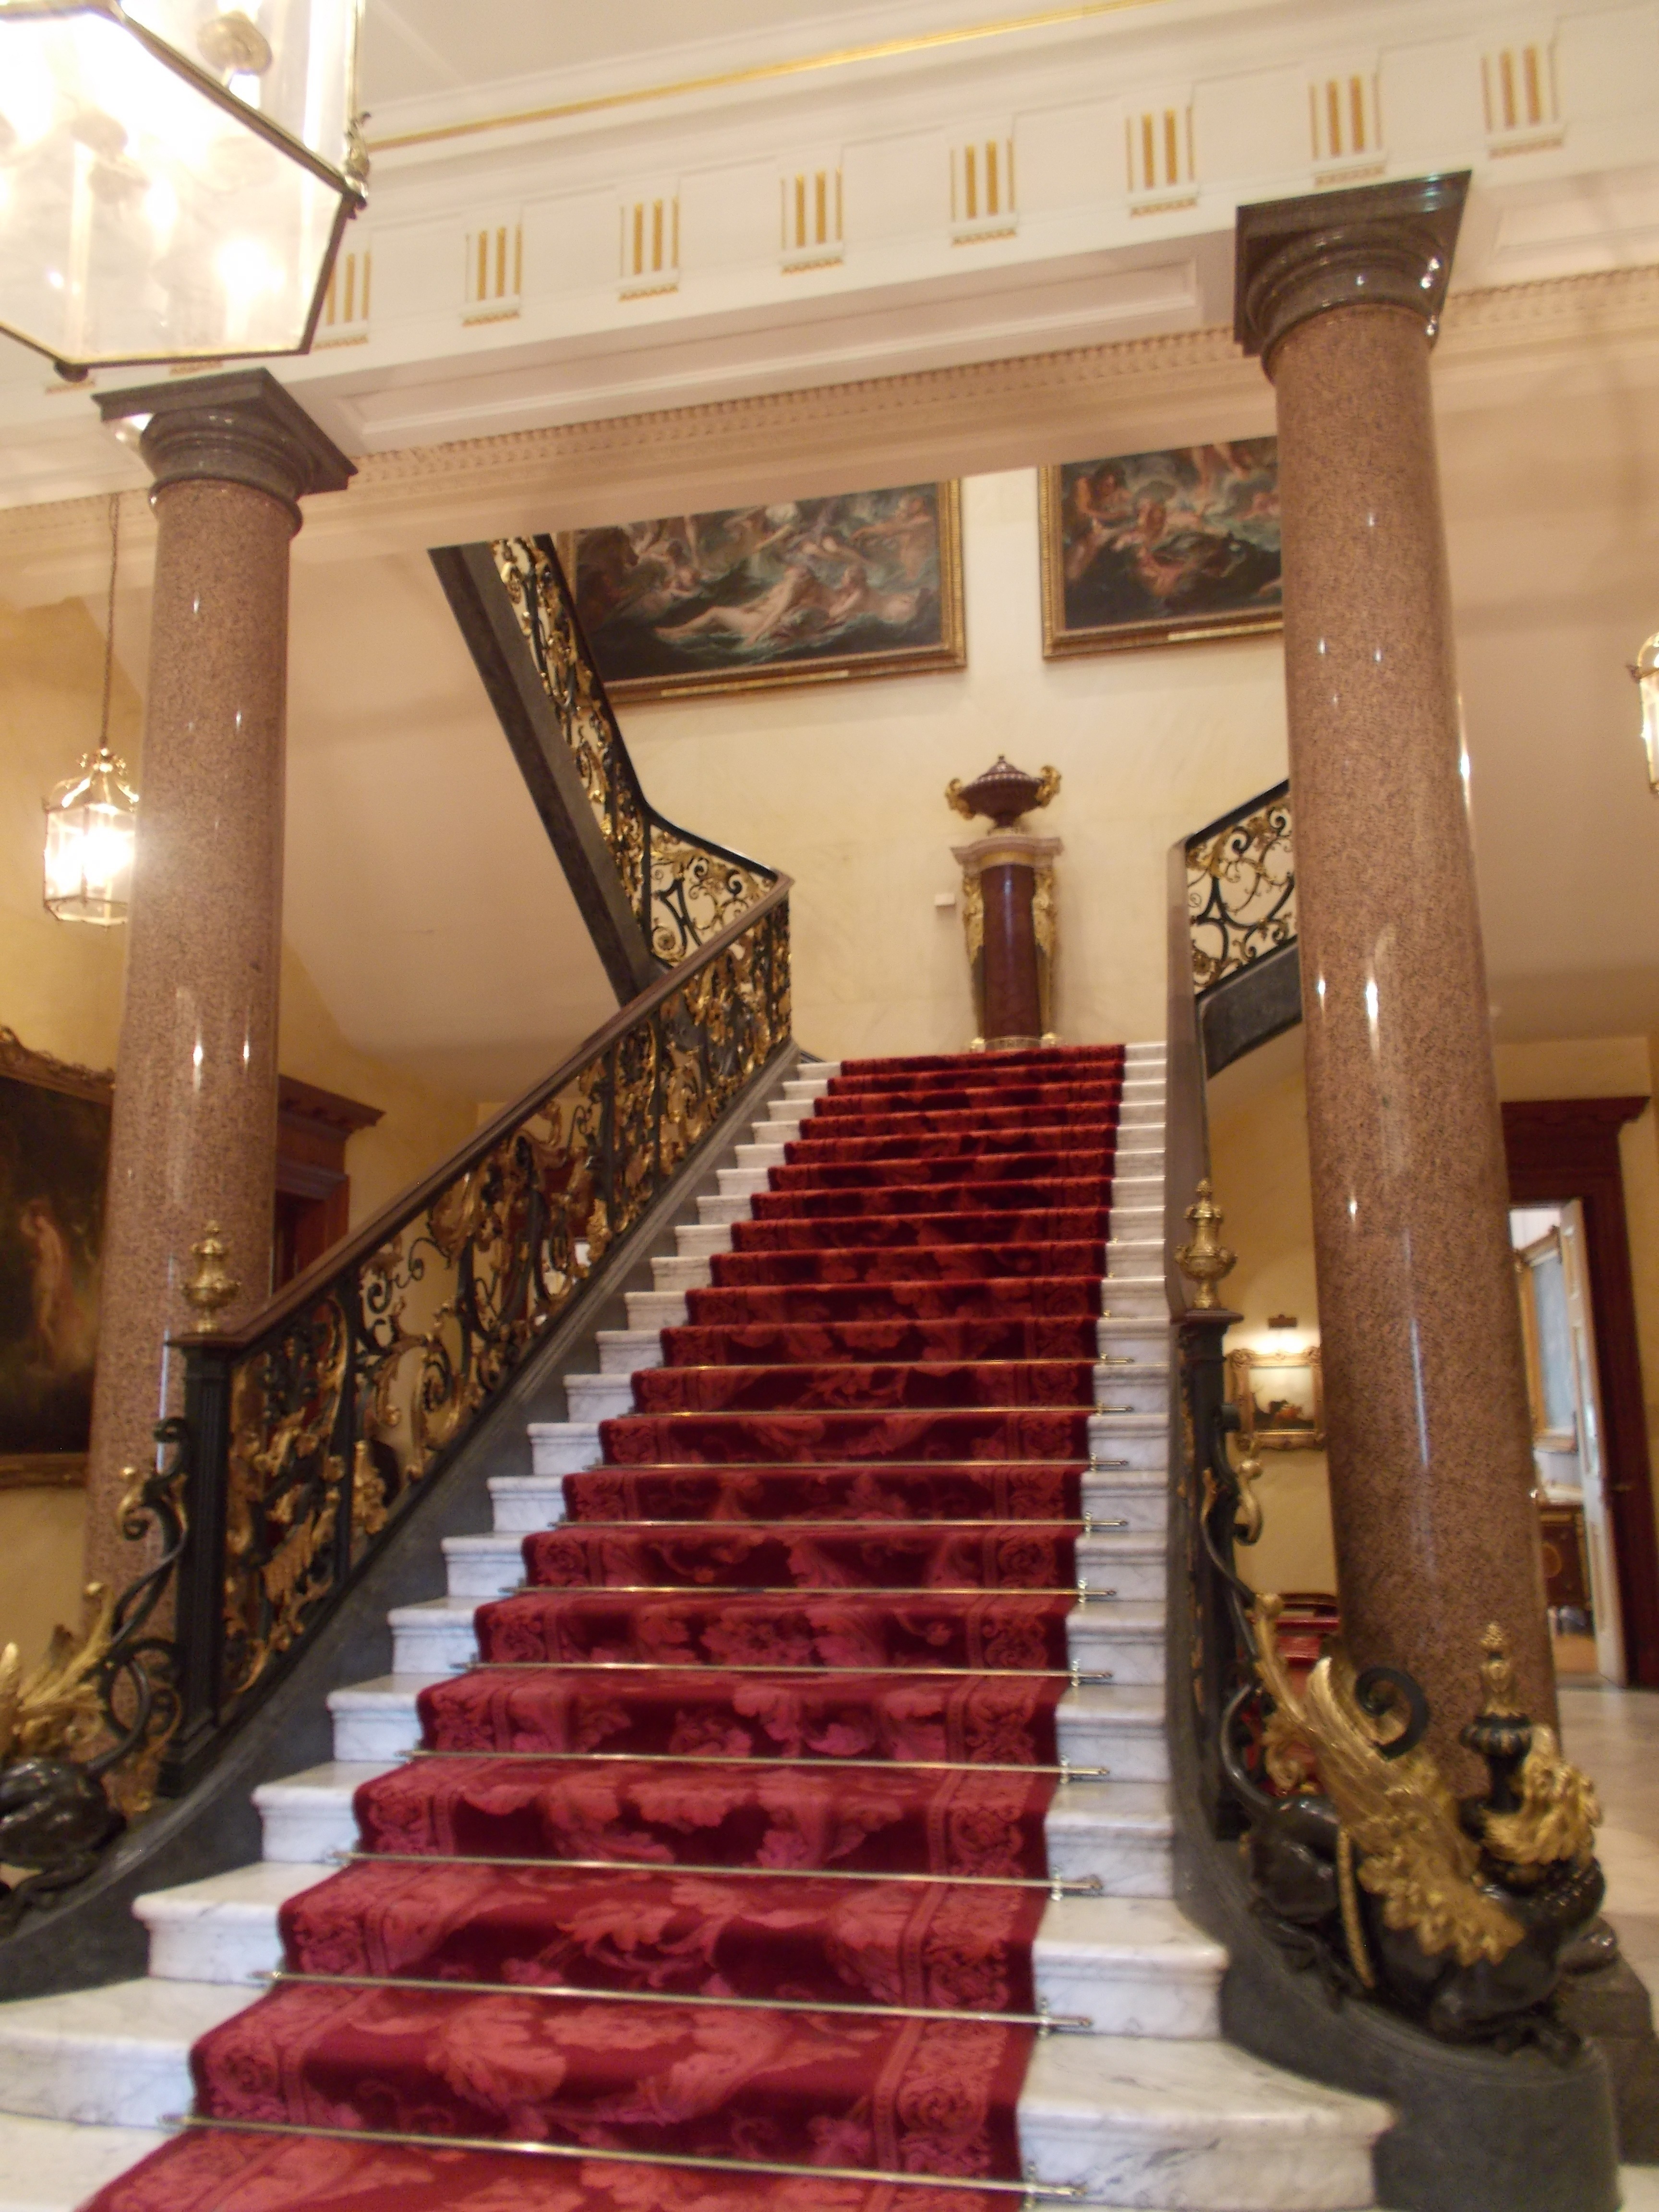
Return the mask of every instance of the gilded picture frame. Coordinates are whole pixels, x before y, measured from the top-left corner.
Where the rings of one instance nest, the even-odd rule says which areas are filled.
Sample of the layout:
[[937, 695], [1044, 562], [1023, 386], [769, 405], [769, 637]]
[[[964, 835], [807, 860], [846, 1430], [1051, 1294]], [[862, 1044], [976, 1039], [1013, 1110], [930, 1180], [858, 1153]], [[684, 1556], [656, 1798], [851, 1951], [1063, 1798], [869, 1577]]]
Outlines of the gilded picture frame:
[[563, 532], [556, 542], [589, 647], [614, 704], [959, 670], [965, 665], [960, 483], [946, 480]]
[[1259, 438], [1110, 456], [1045, 467], [1039, 471], [1040, 542], [1044, 657], [1053, 659], [1278, 632], [1283, 623], [1276, 439]]
[[1256, 1451], [1323, 1450], [1326, 1439], [1321, 1347], [1316, 1343], [1301, 1349], [1279, 1352], [1243, 1346], [1227, 1352], [1229, 1395], [1240, 1410], [1240, 1448]]
[[76, 1486], [86, 1481], [113, 1076], [29, 1049], [9, 1029], [0, 1027], [0, 1489]]

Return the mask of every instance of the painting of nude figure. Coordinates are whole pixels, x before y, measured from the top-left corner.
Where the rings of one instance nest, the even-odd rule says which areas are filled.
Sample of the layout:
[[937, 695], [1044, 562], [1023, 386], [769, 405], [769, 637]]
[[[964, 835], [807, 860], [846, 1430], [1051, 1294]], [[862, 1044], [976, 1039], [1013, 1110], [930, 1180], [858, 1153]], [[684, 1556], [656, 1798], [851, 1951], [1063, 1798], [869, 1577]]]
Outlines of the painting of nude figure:
[[557, 544], [588, 642], [608, 691], [615, 702], [962, 667], [964, 662], [958, 484], [932, 483], [589, 529], [562, 536]]
[[1045, 654], [1048, 658], [1279, 629], [1282, 620], [1276, 440], [1255, 438], [1067, 464], [1042, 471], [1042, 552]]
[[84, 1479], [96, 1345], [106, 1178], [111, 1116], [109, 1078], [27, 1051], [9, 1030], [0, 1030], [0, 1487], [77, 1482]]

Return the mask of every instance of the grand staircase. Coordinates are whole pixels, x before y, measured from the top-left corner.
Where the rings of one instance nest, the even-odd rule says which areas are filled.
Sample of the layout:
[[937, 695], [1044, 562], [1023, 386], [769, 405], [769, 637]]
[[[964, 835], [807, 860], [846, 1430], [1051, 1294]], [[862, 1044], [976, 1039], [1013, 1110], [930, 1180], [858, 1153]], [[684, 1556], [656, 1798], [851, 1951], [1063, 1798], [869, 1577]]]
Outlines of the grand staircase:
[[[535, 1473], [493, 1481], [495, 1533], [447, 1540], [448, 1595], [392, 1613], [393, 1674], [334, 1694], [335, 1761], [259, 1790], [264, 1861], [139, 1903], [152, 1942], [148, 1980], [0, 2008], [0, 2212], [64, 2212], [106, 2183], [97, 2212], [987, 2212], [1019, 2202], [1026, 2178], [1082, 2205], [1174, 2212], [1346, 2212], [1372, 2204], [1370, 2153], [1384, 2108], [1279, 2074], [1219, 2038], [1222, 1953], [1174, 1905], [1164, 1684], [1169, 1393], [1163, 1271], [1163, 1048], [820, 1065], [787, 1086], [601, 1349], [601, 1372], [566, 1377], [569, 1419], [532, 1430]], [[162, 2140], [159, 2124], [192, 2104], [204, 2125]]]

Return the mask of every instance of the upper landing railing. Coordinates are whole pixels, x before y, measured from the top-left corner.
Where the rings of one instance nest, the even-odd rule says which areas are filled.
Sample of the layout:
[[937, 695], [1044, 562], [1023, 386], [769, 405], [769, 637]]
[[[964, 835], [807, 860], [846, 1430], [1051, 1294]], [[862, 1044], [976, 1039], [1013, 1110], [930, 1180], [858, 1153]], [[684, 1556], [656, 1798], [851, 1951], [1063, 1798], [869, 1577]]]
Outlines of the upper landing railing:
[[670, 823], [647, 800], [587, 647], [551, 539], [541, 535], [441, 549], [430, 556], [620, 1000], [643, 988], [662, 966], [681, 963], [762, 897], [778, 879], [775, 872]]

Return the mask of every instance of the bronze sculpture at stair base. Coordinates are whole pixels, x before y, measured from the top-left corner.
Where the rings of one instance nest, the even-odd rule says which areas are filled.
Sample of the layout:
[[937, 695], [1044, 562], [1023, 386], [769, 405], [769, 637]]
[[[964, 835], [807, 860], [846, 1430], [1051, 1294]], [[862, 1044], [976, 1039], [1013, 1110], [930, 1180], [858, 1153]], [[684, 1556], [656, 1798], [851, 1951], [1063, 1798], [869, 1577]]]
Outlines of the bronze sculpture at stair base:
[[954, 779], [945, 793], [948, 803], [966, 818], [987, 814], [994, 823], [991, 834], [951, 851], [963, 870], [964, 927], [975, 1015], [972, 1050], [1030, 1049], [1057, 1042], [1053, 1026], [1053, 980], [1056, 937], [1053, 863], [1063, 848], [1060, 840], [1035, 837], [1018, 826], [1025, 811], [1046, 806], [1060, 787], [1059, 772], [1048, 766], [1035, 777], [1000, 758], [967, 787]]

